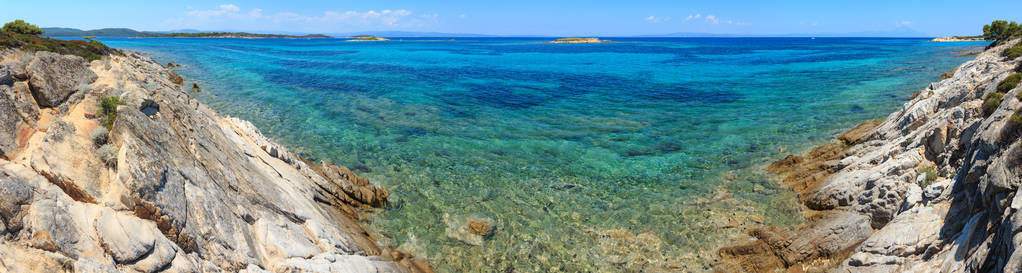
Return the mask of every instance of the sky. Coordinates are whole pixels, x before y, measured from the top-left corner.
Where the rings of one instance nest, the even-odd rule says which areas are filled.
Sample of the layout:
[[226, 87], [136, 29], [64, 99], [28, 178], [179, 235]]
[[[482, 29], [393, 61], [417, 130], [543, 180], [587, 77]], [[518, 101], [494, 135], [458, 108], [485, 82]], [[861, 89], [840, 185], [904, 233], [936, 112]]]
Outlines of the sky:
[[824, 0], [755, 1], [619, 0], [482, 0], [466, 1], [444, 0], [373, 0], [351, 1], [338, 0], [236, 1], [199, 1], [189, 0], [167, 1], [40, 0], [32, 1], [0, 0], [0, 21], [22, 19], [43, 27], [68, 27], [84, 29], [123, 27], [139, 30], [162, 31], [187, 29], [285, 33], [345, 33], [365, 31], [401, 31], [517, 35], [569, 36], [583, 35], [616, 36], [650, 35], [682, 32], [751, 35], [810, 34], [871, 32], [909, 29], [933, 36], [980, 34], [983, 25], [995, 19], [1022, 21], [1022, 1], [1014, 0], [985, 1], [899, 0], [828, 1]]

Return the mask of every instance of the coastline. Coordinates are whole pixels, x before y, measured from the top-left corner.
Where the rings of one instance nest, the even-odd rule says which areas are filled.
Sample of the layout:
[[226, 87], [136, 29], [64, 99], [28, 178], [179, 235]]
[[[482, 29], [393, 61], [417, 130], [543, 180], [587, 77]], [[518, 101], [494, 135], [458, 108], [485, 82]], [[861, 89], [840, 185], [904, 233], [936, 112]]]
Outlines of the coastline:
[[[141, 54], [126, 50], [89, 63], [76, 56], [0, 49], [0, 122], [0, 184], [5, 191], [0, 192], [0, 260], [12, 270], [34, 271], [61, 268], [129, 269], [145, 272], [239, 271], [243, 272], [290, 271], [326, 272], [333, 268], [346, 268], [360, 272], [434, 272], [427, 261], [382, 245], [359, 224], [361, 211], [386, 206], [387, 191], [343, 167], [325, 161], [315, 165], [262, 135], [250, 122], [220, 115], [191, 97], [171, 70]], [[108, 131], [100, 122], [99, 101], [113, 96], [121, 100]], [[114, 148], [114, 154], [104, 154], [98, 146]], [[109, 224], [132, 228], [121, 230]]]
[[981, 37], [960, 37], [955, 36], [951, 37], [938, 37], [931, 40], [928, 42], [982, 42], [989, 41]]
[[[1018, 60], [1004, 60], [999, 52], [1020, 41], [1016, 40], [989, 49], [955, 69], [953, 75], [930, 85], [882, 121], [867, 121], [835, 137], [835, 141], [817, 146], [800, 155], [790, 155], [767, 166], [766, 170], [777, 175], [798, 194], [809, 222], [793, 231], [777, 227], [754, 228], [746, 231], [751, 239], [718, 249], [721, 260], [715, 266], [727, 272], [772, 272], [776, 270], [807, 272], [837, 271], [844, 272], [945, 271], [950, 269], [981, 266], [991, 271], [999, 257], [1011, 257], [1004, 270], [1018, 264], [1014, 250], [996, 247], [997, 234], [1017, 230], [1017, 223], [1008, 223], [988, 231], [974, 228], [982, 222], [995, 224], [1012, 218], [1021, 197], [1010, 194], [1002, 194], [977, 204], [968, 204], [980, 196], [991, 196], [983, 188], [1000, 187], [999, 192], [1013, 192], [1019, 187], [1001, 182], [1005, 178], [997, 173], [1016, 166], [1010, 158], [1019, 155], [1019, 143], [1001, 140], [1017, 137], [1017, 124], [1009, 118], [1020, 103], [1007, 97], [993, 115], [986, 117], [979, 108], [986, 93], [993, 93], [998, 81], [1022, 67]], [[1013, 203], [1007, 210], [1002, 204], [1006, 201]], [[970, 242], [971, 237], [984, 243]]]

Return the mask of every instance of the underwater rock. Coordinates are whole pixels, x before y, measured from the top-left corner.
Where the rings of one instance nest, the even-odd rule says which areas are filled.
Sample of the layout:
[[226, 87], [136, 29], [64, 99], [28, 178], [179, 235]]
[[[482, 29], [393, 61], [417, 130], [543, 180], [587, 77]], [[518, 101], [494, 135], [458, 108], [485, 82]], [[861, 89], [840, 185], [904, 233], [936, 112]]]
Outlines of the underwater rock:
[[490, 237], [496, 229], [495, 223], [491, 218], [477, 217], [453, 217], [445, 213], [443, 216], [443, 220], [446, 225], [445, 234], [447, 237], [472, 245], [482, 245], [484, 239]]
[[482, 236], [487, 236], [491, 235], [495, 228], [492, 220], [488, 219], [479, 219], [471, 218], [466, 221], [468, 231], [474, 234]]

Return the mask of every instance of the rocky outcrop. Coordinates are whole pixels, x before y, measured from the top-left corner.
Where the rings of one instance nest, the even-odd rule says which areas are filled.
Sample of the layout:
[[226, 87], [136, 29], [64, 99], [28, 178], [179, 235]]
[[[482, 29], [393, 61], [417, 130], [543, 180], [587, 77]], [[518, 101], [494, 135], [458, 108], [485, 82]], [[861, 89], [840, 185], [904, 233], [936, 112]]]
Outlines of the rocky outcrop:
[[[0, 55], [0, 143], [0, 268], [16, 272], [400, 272], [432, 272], [426, 261], [385, 247], [365, 231], [358, 220], [362, 211], [386, 206], [387, 191], [343, 167], [325, 161], [315, 166], [265, 137], [247, 121], [221, 116], [189, 96], [163, 66], [144, 56], [131, 52], [87, 63], [80, 58], [41, 52], [34, 54], [8, 50]], [[122, 103], [107, 137], [91, 136], [100, 125], [95, 114], [101, 97], [117, 96]], [[115, 149], [115, 164], [108, 164], [98, 157], [96, 139], [107, 139], [106, 147]], [[12, 72], [24, 66], [24, 78]]]
[[754, 240], [721, 249], [718, 268], [724, 271], [771, 272], [784, 269], [794, 272], [1022, 272], [1022, 251], [1015, 251], [1022, 243], [1021, 198], [1022, 148], [1022, 123], [1011, 117], [1022, 108], [1022, 101], [1016, 98], [1022, 88], [1015, 88], [1006, 95], [997, 110], [987, 117], [981, 108], [983, 97], [993, 92], [1001, 79], [1019, 71], [1020, 60], [1005, 60], [1000, 52], [1020, 41], [1013, 41], [991, 48], [956, 69], [950, 78], [931, 84], [882, 122], [867, 122], [837, 137], [841, 143], [824, 144], [803, 156], [789, 156], [770, 165], [768, 170], [779, 174], [798, 192], [810, 215], [810, 223], [795, 231], [772, 227], [749, 230]]

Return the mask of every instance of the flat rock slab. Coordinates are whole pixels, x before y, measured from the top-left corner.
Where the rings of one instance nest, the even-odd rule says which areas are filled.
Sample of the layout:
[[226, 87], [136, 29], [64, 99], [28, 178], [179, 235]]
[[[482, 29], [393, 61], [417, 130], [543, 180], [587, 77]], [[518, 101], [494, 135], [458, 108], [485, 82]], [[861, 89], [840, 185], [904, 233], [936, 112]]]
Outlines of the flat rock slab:
[[96, 229], [104, 246], [117, 263], [128, 263], [135, 262], [154, 251], [156, 236], [147, 226], [145, 222], [138, 218], [124, 215], [108, 210], [103, 210], [96, 221]]

